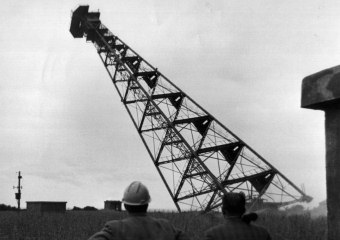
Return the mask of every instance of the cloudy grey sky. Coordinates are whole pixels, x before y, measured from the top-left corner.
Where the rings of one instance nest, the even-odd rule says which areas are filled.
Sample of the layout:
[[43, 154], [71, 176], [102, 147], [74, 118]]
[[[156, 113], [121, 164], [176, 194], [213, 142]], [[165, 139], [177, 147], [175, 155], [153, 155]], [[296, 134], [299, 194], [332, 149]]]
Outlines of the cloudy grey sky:
[[67, 207], [91, 205], [102, 209], [104, 200], [121, 198], [125, 186], [134, 180], [141, 180], [149, 187], [153, 200], [151, 207], [176, 209], [148, 155], [104, 68], [93, 46], [82, 39], [73, 39], [69, 31], [71, 11], [81, 4], [89, 4], [91, 10], [100, 10], [102, 22], [112, 31], [196, 101], [297, 185], [304, 185], [307, 193], [314, 197], [313, 205], [326, 198], [325, 181], [324, 115], [321, 111], [300, 109], [301, 83], [303, 77], [329, 67], [338, 65], [340, 61], [340, 2], [320, 0], [300, 1], [221, 1], [184, 1], [174, 0], [122, 1], [110, 0], [81, 2], [68, 0], [50, 1], [42, 0], [20, 1], [5, 0], [1, 2], [0, 17], [0, 70], [1, 74], [0, 85], [0, 203], [16, 205], [12, 186], [17, 184], [16, 172], [20, 170], [23, 175], [23, 201], [61, 200], [69, 202]]

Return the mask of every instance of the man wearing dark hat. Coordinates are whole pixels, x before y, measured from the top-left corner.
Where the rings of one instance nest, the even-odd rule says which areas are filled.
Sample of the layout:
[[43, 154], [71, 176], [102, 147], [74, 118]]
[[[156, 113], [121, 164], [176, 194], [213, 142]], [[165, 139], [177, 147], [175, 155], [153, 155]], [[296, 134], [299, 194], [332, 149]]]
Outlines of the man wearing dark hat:
[[115, 239], [124, 240], [189, 240], [189, 238], [180, 230], [174, 227], [171, 223], [164, 219], [159, 219], [148, 216], [146, 211], [151, 200], [148, 190], [145, 185], [138, 181], [133, 181], [126, 189], [122, 201], [129, 215], [126, 219], [120, 220], [114, 220], [107, 222], [102, 230], [88, 239], [91, 240], [117, 240]]
[[245, 196], [243, 192], [239, 193], [228, 193], [223, 196], [222, 201], [222, 212], [224, 216], [224, 223], [216, 226], [209, 229], [205, 232], [205, 240], [257, 240], [270, 240], [271, 238], [268, 232], [264, 228], [251, 224], [249, 221], [256, 220], [257, 216], [255, 213], [244, 215], [245, 211]]

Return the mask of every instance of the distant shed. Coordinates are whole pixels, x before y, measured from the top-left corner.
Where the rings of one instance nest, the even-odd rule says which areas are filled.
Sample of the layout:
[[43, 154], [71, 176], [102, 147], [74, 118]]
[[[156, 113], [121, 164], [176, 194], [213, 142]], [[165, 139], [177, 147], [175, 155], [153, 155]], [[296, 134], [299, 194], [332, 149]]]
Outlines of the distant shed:
[[121, 211], [122, 208], [121, 207], [122, 202], [120, 201], [114, 201], [108, 200], [104, 202], [104, 209], [106, 210], [110, 210]]
[[53, 212], [54, 213], [65, 213], [66, 209], [66, 203], [68, 202], [59, 202], [41, 201], [28, 201], [26, 202], [27, 206], [27, 211], [31, 213], [43, 213], [47, 212], [49, 213]]

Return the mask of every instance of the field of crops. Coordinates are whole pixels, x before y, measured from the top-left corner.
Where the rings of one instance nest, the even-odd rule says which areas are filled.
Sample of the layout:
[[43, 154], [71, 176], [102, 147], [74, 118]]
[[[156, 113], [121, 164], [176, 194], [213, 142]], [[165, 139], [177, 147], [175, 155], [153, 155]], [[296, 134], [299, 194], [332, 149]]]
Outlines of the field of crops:
[[[106, 221], [114, 219], [120, 219], [126, 217], [126, 212], [102, 211], [68, 211], [64, 214], [56, 214], [30, 215], [26, 212], [2, 211], [0, 214], [0, 240], [10, 239], [8, 240], [24, 240], [52, 239], [59, 240], [84, 240], [101, 229]], [[326, 217], [311, 218], [309, 214], [288, 216], [284, 214], [276, 213], [261, 214], [256, 224], [266, 227], [271, 234], [273, 240], [321, 240], [326, 239]], [[208, 228], [223, 221], [219, 214], [202, 214], [194, 212], [181, 213], [169, 212], [151, 212], [149, 214], [155, 217], [166, 218], [176, 226], [184, 230], [195, 240], [202, 239], [203, 232]]]

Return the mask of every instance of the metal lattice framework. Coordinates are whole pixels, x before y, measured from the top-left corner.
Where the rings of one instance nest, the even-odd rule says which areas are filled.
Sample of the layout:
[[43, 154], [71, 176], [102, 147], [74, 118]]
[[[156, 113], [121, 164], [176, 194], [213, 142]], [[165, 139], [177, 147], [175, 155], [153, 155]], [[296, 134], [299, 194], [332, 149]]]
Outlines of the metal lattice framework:
[[248, 203], [254, 207], [257, 204], [268, 204], [279, 205], [310, 200], [306, 195], [281, 173], [211, 115], [119, 38], [110, 32], [101, 22], [99, 12], [88, 12], [89, 6], [80, 6], [73, 12], [70, 31], [75, 38], [86, 37], [87, 41], [93, 42], [102, 61], [148, 152], [178, 210], [201, 210], [208, 211], [221, 205], [221, 195], [227, 192], [242, 191], [246, 194]]

